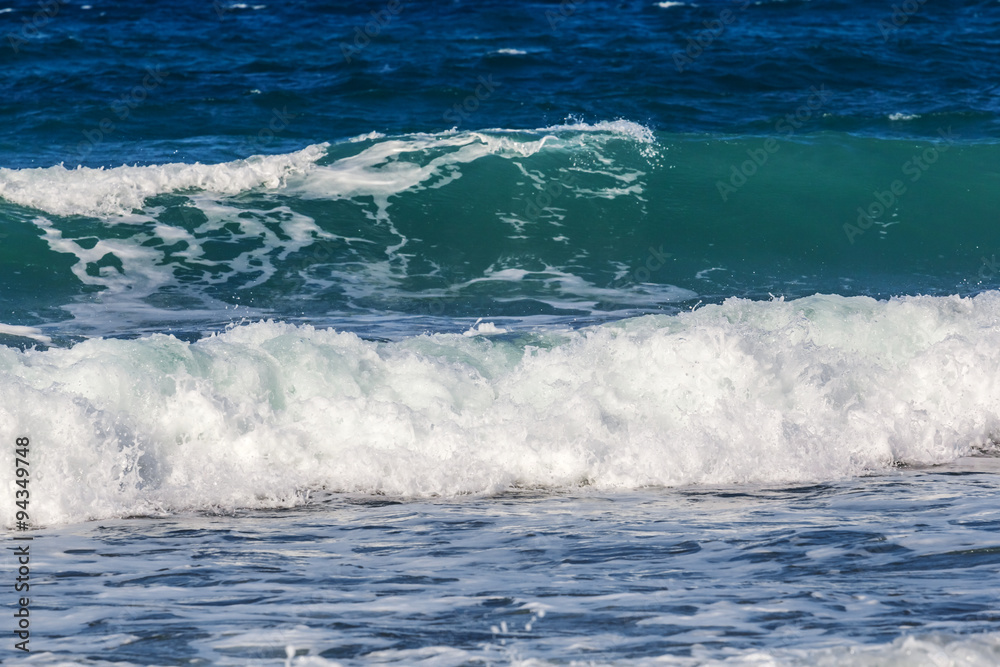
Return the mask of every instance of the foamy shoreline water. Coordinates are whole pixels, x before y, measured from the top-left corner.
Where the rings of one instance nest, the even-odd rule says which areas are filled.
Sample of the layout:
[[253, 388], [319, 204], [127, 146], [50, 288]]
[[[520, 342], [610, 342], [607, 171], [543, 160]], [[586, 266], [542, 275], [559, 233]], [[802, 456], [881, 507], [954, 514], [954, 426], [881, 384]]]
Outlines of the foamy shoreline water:
[[708, 486], [611, 492], [591, 488], [559, 491], [524, 490], [497, 495], [405, 500], [350, 494], [316, 495], [308, 506], [288, 509], [186, 513], [164, 517], [103, 520], [34, 531], [34, 568], [42, 577], [33, 614], [46, 633], [31, 664], [162, 664], [179, 658], [223, 665], [495, 664], [528, 666], [580, 662], [597, 665], [991, 665], [1000, 652], [995, 628], [995, 542], [997, 474], [966, 465], [898, 470], [826, 484]]

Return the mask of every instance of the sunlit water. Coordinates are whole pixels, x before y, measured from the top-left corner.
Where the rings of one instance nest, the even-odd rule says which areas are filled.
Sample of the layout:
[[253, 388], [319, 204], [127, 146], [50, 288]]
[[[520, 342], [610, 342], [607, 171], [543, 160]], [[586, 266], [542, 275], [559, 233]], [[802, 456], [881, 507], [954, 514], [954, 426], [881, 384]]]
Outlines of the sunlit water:
[[110, 520], [39, 531], [33, 544], [38, 581], [35, 624], [43, 629], [32, 661], [71, 659], [81, 664], [284, 664], [293, 648], [293, 664], [514, 664], [535, 659], [537, 664], [643, 664], [659, 659], [677, 663], [772, 660], [780, 664], [890, 664], [927, 664], [943, 655], [972, 657], [970, 664], [990, 664], [1000, 656], [1000, 640], [993, 633], [1000, 616], [999, 464], [993, 458], [975, 458], [936, 468], [907, 469], [835, 483], [788, 487], [649, 489], [617, 494], [521, 492], [426, 501], [331, 496], [291, 510]]

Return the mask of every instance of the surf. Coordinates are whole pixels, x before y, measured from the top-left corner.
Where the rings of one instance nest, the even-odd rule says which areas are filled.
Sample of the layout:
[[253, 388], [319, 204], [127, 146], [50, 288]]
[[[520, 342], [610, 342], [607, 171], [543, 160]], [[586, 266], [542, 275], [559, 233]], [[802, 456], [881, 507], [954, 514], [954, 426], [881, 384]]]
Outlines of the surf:
[[419, 497], [498, 493], [517, 488], [621, 490], [657, 486], [787, 484], [840, 479], [911, 465], [940, 464], [992, 447], [1000, 435], [1000, 292], [974, 297], [906, 297], [887, 301], [824, 295], [795, 300], [754, 301], [736, 298], [673, 316], [645, 316], [594, 327], [519, 333], [482, 323], [467, 331], [376, 342], [333, 330], [276, 322], [247, 323], [190, 343], [163, 333], [131, 340], [91, 339], [67, 348], [27, 349], [0, 348], [0, 416], [13, 432], [30, 432], [39, 470], [34, 516], [42, 524], [186, 510], [295, 506], [317, 491]]

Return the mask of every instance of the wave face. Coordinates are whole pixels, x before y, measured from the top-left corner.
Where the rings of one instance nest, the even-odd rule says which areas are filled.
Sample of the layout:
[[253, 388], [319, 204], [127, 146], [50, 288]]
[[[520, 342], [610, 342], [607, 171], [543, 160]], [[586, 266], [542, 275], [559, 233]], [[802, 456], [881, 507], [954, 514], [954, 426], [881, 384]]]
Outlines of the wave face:
[[35, 327], [41, 337], [61, 337], [219, 330], [235, 318], [277, 318], [394, 337], [418, 331], [453, 331], [453, 318], [486, 316], [511, 323], [524, 321], [591, 324], [645, 312], [674, 313], [698, 303], [720, 303], [729, 296], [762, 298], [830, 293], [884, 297], [902, 293], [969, 294], [1000, 287], [1000, 227], [994, 223], [1000, 195], [992, 165], [1000, 159], [1000, 146], [962, 142], [946, 132], [936, 140], [889, 140], [835, 134], [772, 138], [659, 134], [632, 122], [556, 125], [531, 131], [496, 130], [395, 136], [369, 135], [335, 144], [317, 144], [295, 152], [223, 163], [96, 168], [0, 169], [0, 252], [12, 271], [1, 300], [8, 327]]
[[575, 331], [485, 335], [486, 325], [462, 335], [423, 335], [396, 342], [366, 342], [353, 334], [273, 322], [246, 325], [191, 343], [163, 334], [135, 340], [94, 339], [63, 349], [21, 351], [0, 347], [0, 418], [14, 430], [32, 434], [32, 465], [45, 472], [33, 478], [34, 518], [46, 524], [185, 509], [282, 506], [301, 503], [315, 490], [417, 496], [498, 492], [515, 487], [626, 489], [652, 485], [778, 483], [836, 479], [905, 463], [941, 463], [990, 445], [1000, 432], [1000, 294], [993, 292], [973, 298], [910, 297], [883, 302], [861, 297], [816, 296], [791, 302], [734, 300], [674, 316], [648, 316]]

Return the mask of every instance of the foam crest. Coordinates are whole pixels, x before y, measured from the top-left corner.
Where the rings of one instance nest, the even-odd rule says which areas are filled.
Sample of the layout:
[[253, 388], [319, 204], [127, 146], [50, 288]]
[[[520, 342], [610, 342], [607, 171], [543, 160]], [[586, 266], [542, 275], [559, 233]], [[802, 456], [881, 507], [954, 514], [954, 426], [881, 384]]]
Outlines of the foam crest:
[[376, 132], [348, 139], [345, 144], [375, 142], [358, 154], [341, 159], [333, 165], [317, 168], [315, 163], [326, 155], [329, 143], [312, 145], [294, 153], [249, 158], [215, 165], [174, 163], [161, 165], [66, 169], [62, 164], [46, 168], [12, 169], [0, 167], [0, 198], [55, 215], [81, 215], [101, 217], [124, 216], [144, 208], [147, 200], [157, 195], [194, 190], [229, 196], [257, 189], [277, 189], [285, 187], [291, 177], [312, 175], [299, 183], [296, 191], [324, 198], [346, 198], [365, 195], [386, 197], [415, 187], [437, 176], [450, 180], [460, 177], [452, 168], [492, 154], [521, 159], [535, 155], [546, 146], [560, 143], [555, 134], [617, 136], [650, 145], [656, 141], [651, 129], [631, 121], [619, 120], [558, 125], [534, 130], [497, 129], [474, 132], [447, 132], [388, 138]]
[[[996, 664], [1000, 656], [1000, 632], [959, 636], [942, 634], [902, 637], [890, 643], [871, 645], [855, 644], [815, 649], [796, 649], [746, 650], [726, 658], [713, 658], [704, 647], [697, 644], [691, 658], [666, 654], [655, 658], [617, 659], [613, 664], [642, 666], [663, 665], [683, 667], [988, 667]], [[524, 650], [515, 644], [490, 653], [488, 644], [485, 650], [464, 650], [446, 646], [434, 646], [417, 649], [394, 649], [373, 652], [365, 657], [378, 664], [397, 664], [401, 662], [420, 665], [455, 666], [494, 659], [499, 655], [514, 667], [541, 667], [564, 663], [546, 658], [525, 657]], [[290, 666], [334, 667], [338, 664], [319, 657], [308, 656], [290, 661]], [[296, 646], [309, 645], [311, 639], [303, 637], [303, 643]], [[599, 638], [611, 642], [618, 637], [608, 636]], [[579, 643], [567, 647], [579, 650]]]
[[818, 296], [791, 302], [754, 302], [735, 299], [678, 316], [650, 316], [585, 330], [512, 338], [453, 334], [416, 337], [393, 343], [367, 342], [351, 334], [269, 322], [243, 326], [192, 344], [162, 334], [138, 340], [90, 340], [69, 349], [24, 352], [0, 347], [0, 420], [33, 441], [33, 516], [44, 524], [188, 508], [253, 507], [301, 503], [313, 489], [409, 496], [496, 492], [516, 486], [630, 488], [652, 485], [786, 483], [842, 478], [900, 463], [940, 463], [962, 456], [1000, 434], [1000, 292], [970, 299], [918, 297], [882, 302], [864, 298]]
[[68, 169], [61, 165], [51, 167], [15, 170], [0, 167], [0, 197], [14, 203], [59, 215], [123, 216], [143, 207], [147, 199], [160, 194], [189, 190], [200, 190], [227, 195], [233, 195], [255, 188], [279, 188], [291, 174], [302, 172], [326, 154], [327, 144], [317, 144], [291, 154], [268, 156], [256, 156], [227, 163], [211, 165], [178, 163], [152, 166], [124, 166], [106, 169], [81, 167]]
[[[315, 169], [294, 184], [293, 191], [303, 196], [319, 199], [349, 198], [372, 196], [379, 204], [380, 212], [388, 207], [388, 198], [406, 191], [417, 191], [425, 186], [440, 187], [460, 177], [459, 166], [492, 155], [514, 158], [531, 157], [552, 142], [553, 137], [495, 136], [485, 132], [448, 132], [437, 134], [417, 134], [394, 138], [383, 138], [356, 154], [338, 160], [332, 164]], [[493, 132], [512, 132], [508, 130], [497, 130]]]
[[935, 667], [984, 666], [996, 664], [1000, 657], [1000, 634], [994, 633], [954, 636], [941, 633], [918, 636], [904, 636], [890, 643], [874, 645], [849, 645], [818, 649], [779, 649], [770, 651], [754, 650], [745, 652], [727, 659], [696, 658], [690, 660], [681, 658], [665, 659], [663, 663], [678, 665], [706, 665], [724, 667], [833, 667], [843, 665], [859, 667], [909, 667], [920, 666]]
[[642, 143], [651, 144], [656, 142], [655, 134], [649, 127], [628, 120], [620, 119], [612, 121], [601, 121], [596, 123], [574, 122], [551, 126], [539, 131], [546, 132], [570, 132], [617, 135], [624, 138], [628, 138]]
[[17, 325], [12, 325], [0, 323], [0, 335], [4, 335], [32, 339], [47, 345], [52, 342], [50, 337], [43, 334], [39, 328]]

